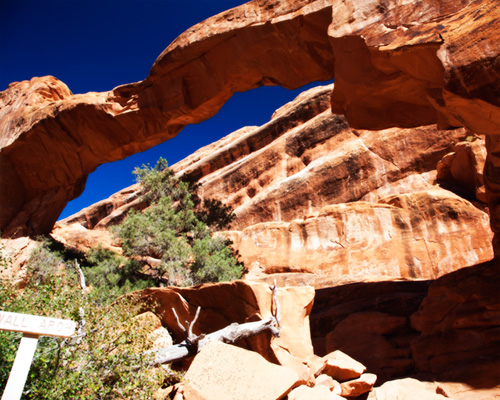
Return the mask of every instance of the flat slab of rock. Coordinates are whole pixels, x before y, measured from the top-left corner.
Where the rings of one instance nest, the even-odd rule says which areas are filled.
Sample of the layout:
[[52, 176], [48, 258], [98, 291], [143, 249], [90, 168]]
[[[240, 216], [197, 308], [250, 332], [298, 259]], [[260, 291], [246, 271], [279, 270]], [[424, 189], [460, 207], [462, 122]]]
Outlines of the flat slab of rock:
[[276, 400], [284, 398], [293, 388], [303, 383], [293, 371], [285, 367], [270, 363], [257, 353], [220, 342], [210, 342], [198, 353], [185, 376], [185, 384], [183, 392], [185, 400], [248, 400]]
[[360, 377], [366, 370], [365, 366], [351, 357], [339, 350], [337, 350], [328, 354], [319, 360], [315, 362], [314, 368], [318, 374], [321, 373], [328, 375], [334, 379], [340, 381], [340, 382]]
[[395, 399], [402, 400], [419, 400], [423, 399], [428, 400], [444, 400], [448, 398], [448, 395], [440, 393], [437, 385], [429, 382], [425, 383], [412, 378], [401, 379], [387, 382], [372, 391], [368, 397], [369, 400], [391, 400]]

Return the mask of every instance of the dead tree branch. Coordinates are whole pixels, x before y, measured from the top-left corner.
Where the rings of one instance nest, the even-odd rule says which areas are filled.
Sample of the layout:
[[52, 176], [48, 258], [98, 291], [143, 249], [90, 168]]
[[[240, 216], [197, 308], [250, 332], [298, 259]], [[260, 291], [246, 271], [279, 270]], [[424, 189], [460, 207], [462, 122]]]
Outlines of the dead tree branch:
[[[79, 278], [79, 282], [82, 294], [85, 299], [87, 295], [87, 291], [85, 277], [83, 272], [77, 260], [75, 258], [74, 263], [74, 267], [76, 271]], [[85, 334], [85, 327], [86, 323], [85, 316], [85, 311], [83, 307], [80, 307], [79, 310], [80, 322], [79, 320], [77, 335], [77, 343], [81, 343], [80, 342]]]
[[176, 320], [182, 331], [186, 332], [187, 338], [181, 343], [168, 347], [148, 352], [147, 354], [154, 354], [154, 359], [150, 362], [150, 366], [155, 366], [175, 362], [196, 354], [210, 341], [221, 341], [227, 343], [234, 343], [242, 339], [257, 335], [269, 330], [274, 337], [279, 337], [280, 329], [280, 307], [277, 294], [277, 287], [276, 282], [274, 286], [270, 287], [273, 294], [274, 310], [272, 310], [272, 316], [264, 320], [257, 321], [240, 324], [234, 323], [210, 334], [193, 335], [192, 329], [200, 313], [200, 307], [198, 307], [196, 314], [187, 329], [181, 324], [177, 314], [174, 309], [172, 309]]

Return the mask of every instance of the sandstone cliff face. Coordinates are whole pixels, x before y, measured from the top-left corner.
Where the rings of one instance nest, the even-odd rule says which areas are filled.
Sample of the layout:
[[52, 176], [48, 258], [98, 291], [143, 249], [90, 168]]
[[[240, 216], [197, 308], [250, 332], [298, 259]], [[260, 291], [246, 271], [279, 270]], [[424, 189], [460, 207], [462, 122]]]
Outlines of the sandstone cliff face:
[[[177, 174], [199, 181], [203, 197], [218, 199], [234, 208], [236, 216], [231, 232], [227, 232], [249, 272], [245, 279], [271, 281], [275, 278], [286, 284], [309, 284], [319, 288], [347, 282], [392, 279], [433, 279], [460, 268], [489, 260], [493, 257], [491, 245], [492, 235], [487, 214], [468, 201], [436, 185], [436, 165], [440, 182], [472, 200], [482, 177], [484, 142], [479, 138], [473, 142], [461, 141], [470, 134], [463, 129], [440, 131], [435, 126], [377, 131], [353, 130], [342, 117], [331, 113], [329, 107], [330, 85], [309, 90], [276, 112], [270, 122], [260, 127], [243, 128], [200, 150], [172, 167]], [[84, 250], [97, 243], [119, 251], [106, 229], [120, 221], [131, 207], [143, 209], [138, 186], [134, 185], [57, 224], [52, 234], [68, 245]], [[464, 150], [473, 148], [468, 157], [461, 156]], [[477, 197], [485, 201], [482, 191]]]
[[[14, 84], [2, 94], [2, 116], [0, 130], [2, 137], [2, 186], [8, 188], [9, 198], [2, 198], [0, 228], [4, 235], [47, 233], [66, 202], [80, 193], [87, 175], [103, 162], [109, 162], [146, 149], [175, 135], [187, 124], [199, 122], [213, 115], [235, 91], [243, 91], [265, 84], [277, 84], [293, 88], [312, 81], [335, 78], [337, 83], [332, 95], [332, 111], [345, 114], [352, 126], [373, 129], [401, 126], [407, 127], [438, 123], [442, 126], [465, 126], [474, 132], [488, 135], [485, 185], [488, 195], [494, 231], [500, 230], [498, 170], [500, 166], [496, 150], [499, 145], [498, 48], [495, 44], [499, 10], [494, 0], [449, 2], [428, 0], [412, 4], [396, 0], [363, 2], [358, 0], [340, 1], [306, 0], [286, 2], [270, 0], [263, 2], [250, 2], [214, 17], [185, 32], [160, 55], [146, 81], [117, 87], [112, 92], [72, 96], [64, 85], [53, 78]], [[25, 106], [21, 99], [37, 85], [44, 94], [57, 85], [60, 94], [34, 111], [30, 102]], [[46, 166], [35, 171], [21, 166], [31, 153], [35, 164]]]
[[403, 376], [416, 376], [425, 381], [437, 381], [449, 398], [457, 399], [492, 399], [498, 396], [499, 369], [499, 341], [497, 333], [500, 310], [498, 304], [499, 279], [498, 263], [490, 262], [451, 273], [434, 281], [359, 283], [317, 290], [313, 309], [311, 313], [311, 332], [316, 355], [323, 355], [335, 349], [340, 349], [364, 364], [372, 372], [378, 375], [378, 384]]

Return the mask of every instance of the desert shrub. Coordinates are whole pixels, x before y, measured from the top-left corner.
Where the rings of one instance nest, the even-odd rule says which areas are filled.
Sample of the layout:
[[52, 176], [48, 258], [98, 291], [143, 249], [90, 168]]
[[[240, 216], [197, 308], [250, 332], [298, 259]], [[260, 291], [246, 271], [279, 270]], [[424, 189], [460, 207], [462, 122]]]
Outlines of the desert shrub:
[[87, 285], [92, 288], [94, 300], [100, 303], [105, 304], [112, 302], [118, 297], [131, 292], [153, 286], [155, 282], [146, 275], [140, 275], [136, 272], [139, 268], [137, 260], [123, 257], [109, 250], [104, 249], [99, 245], [87, 251], [85, 262], [83, 269]]
[[[80, 321], [80, 310], [84, 310], [85, 327], [83, 336], [66, 339], [42, 336], [39, 340], [23, 395], [23, 399], [121, 399], [125, 398], [150, 399], [164, 378], [157, 371], [147, 368], [148, 358], [142, 354], [148, 349], [148, 326], [139, 326], [132, 317], [140, 312], [142, 305], [131, 295], [122, 297], [109, 304], [102, 303], [95, 289], [87, 293], [82, 293], [76, 272], [69, 262], [50, 249], [47, 242], [43, 242], [33, 253], [27, 263], [26, 285], [21, 291], [13, 286], [11, 280], [0, 278], [0, 302], [2, 310]], [[4, 389], [22, 333], [0, 331], [0, 392]], [[43, 268], [49, 263], [47, 271]]]
[[227, 239], [211, 237], [215, 226], [220, 228], [228, 225], [233, 217], [231, 209], [217, 201], [201, 201], [197, 195], [192, 192], [194, 186], [177, 178], [167, 167], [166, 160], [160, 159], [155, 167], [144, 166], [135, 170], [134, 174], [143, 187], [145, 195], [151, 205], [143, 212], [132, 210], [121, 224], [115, 227], [114, 233], [121, 241], [124, 255], [144, 260], [151, 256], [159, 261], [150, 266], [151, 276], [159, 283], [174, 285], [188, 285], [237, 279], [241, 277], [242, 268], [230, 246], [231, 242]]

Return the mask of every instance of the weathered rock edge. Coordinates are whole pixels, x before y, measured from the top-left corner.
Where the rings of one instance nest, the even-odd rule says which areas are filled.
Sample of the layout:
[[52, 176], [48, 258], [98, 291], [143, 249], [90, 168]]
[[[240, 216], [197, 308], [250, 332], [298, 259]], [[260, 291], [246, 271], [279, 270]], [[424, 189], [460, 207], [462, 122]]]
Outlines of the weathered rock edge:
[[118, 87], [109, 92], [72, 95], [66, 86], [54, 78], [35, 78], [29, 82], [13, 83], [0, 96], [1, 167], [0, 228], [4, 236], [47, 233], [68, 201], [82, 193], [87, 175], [103, 163], [118, 160], [172, 138], [186, 125], [202, 121], [212, 116], [237, 91], [242, 92], [261, 85], [280, 85], [293, 89], [309, 82], [335, 78], [336, 85], [332, 95], [332, 110], [346, 115], [351, 126], [375, 129], [392, 126], [417, 126], [437, 122], [442, 126], [465, 126], [474, 132], [486, 134], [488, 154], [485, 170], [485, 181], [494, 231], [500, 233], [500, 100], [498, 93], [500, 87], [498, 35], [500, 12], [494, 0], [450, 1], [428, 0], [410, 4], [399, 0], [379, 1], [348, 0], [344, 1], [302, 0], [287, 2], [268, 0], [248, 3], [213, 17], [189, 29], [176, 39], [158, 58], [145, 81]]

